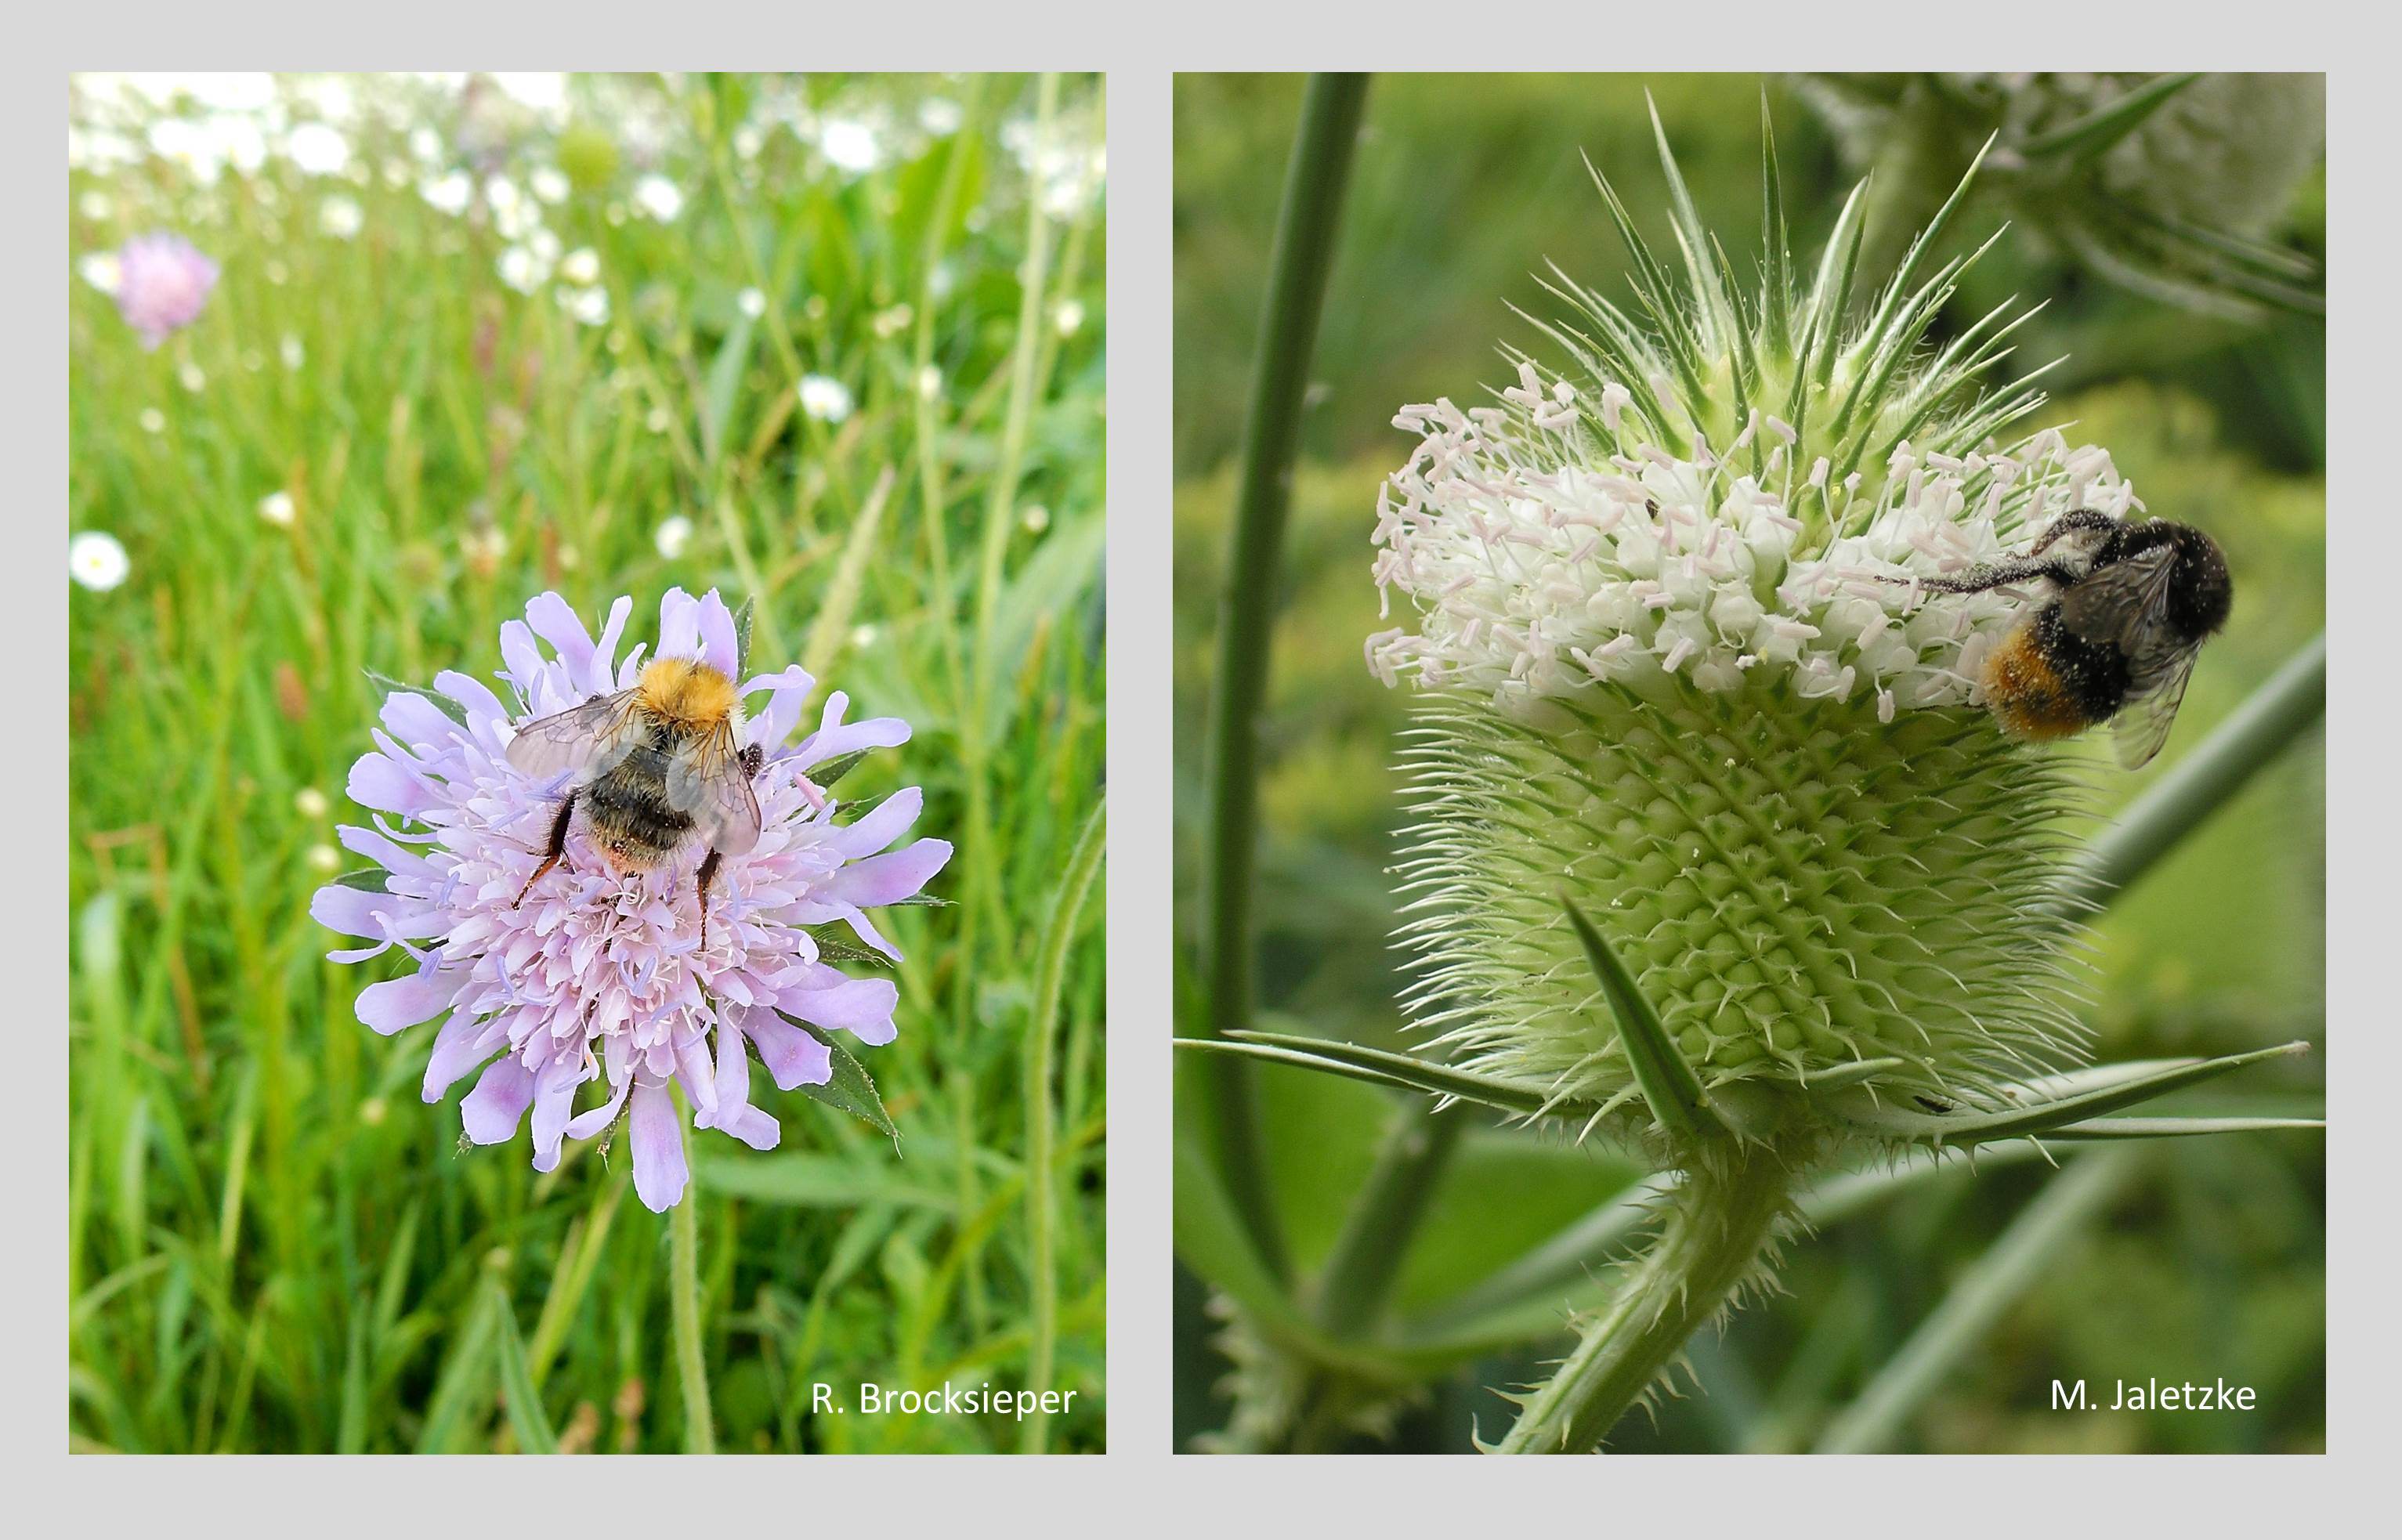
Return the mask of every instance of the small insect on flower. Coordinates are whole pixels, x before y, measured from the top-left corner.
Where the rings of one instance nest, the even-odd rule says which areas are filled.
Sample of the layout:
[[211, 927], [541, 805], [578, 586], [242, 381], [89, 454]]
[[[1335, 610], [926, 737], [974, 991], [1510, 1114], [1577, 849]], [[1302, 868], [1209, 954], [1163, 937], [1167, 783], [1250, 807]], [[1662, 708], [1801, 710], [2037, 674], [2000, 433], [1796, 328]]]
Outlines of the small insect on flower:
[[539, 781], [569, 776], [544, 859], [518, 894], [518, 901], [566, 859], [567, 835], [579, 800], [603, 857], [622, 873], [656, 869], [691, 841], [707, 849], [697, 876], [701, 947], [707, 949], [709, 893], [724, 856], [745, 856], [757, 843], [762, 820], [752, 785], [765, 752], [756, 743], [738, 748], [743, 720], [733, 681], [703, 659], [656, 657], [644, 667], [636, 685], [520, 727], [505, 751], [509, 764]]
[[1917, 580], [1926, 590], [1964, 595], [2032, 581], [2051, 584], [2051, 596], [2019, 621], [1984, 660], [1981, 681], [1986, 704], [2001, 725], [2015, 736], [2040, 740], [2067, 736], [2111, 720], [2117, 761], [2129, 770], [2147, 763], [2166, 742], [2202, 642], [2223, 626], [2231, 604], [2231, 579], [2222, 552], [2199, 529], [2158, 518], [2123, 522], [2093, 508], [2078, 508], [2059, 516], [2023, 557], [1979, 566], [1958, 576]]

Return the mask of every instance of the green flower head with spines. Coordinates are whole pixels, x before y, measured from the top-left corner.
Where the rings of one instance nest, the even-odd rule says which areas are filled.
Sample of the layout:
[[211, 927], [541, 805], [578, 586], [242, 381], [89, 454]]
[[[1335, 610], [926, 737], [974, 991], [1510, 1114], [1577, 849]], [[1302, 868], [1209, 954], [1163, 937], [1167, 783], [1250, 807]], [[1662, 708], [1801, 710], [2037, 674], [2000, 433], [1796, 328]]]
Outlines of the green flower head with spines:
[[1519, 382], [1473, 411], [1439, 402], [1400, 415], [1421, 443], [1381, 498], [1376, 576], [1417, 621], [1370, 639], [1370, 662], [1389, 682], [1412, 675], [1422, 695], [1404, 760], [1418, 823], [1403, 864], [1409, 1015], [1462, 1068], [1537, 1085], [1595, 1127], [1639, 1133], [1652, 1119], [1562, 901], [1606, 931], [1705, 1091], [1799, 1136], [1817, 1123], [1814, 1080], [1938, 1107], [1986, 1104], [2082, 1056], [2069, 927], [2058, 910], [2072, 777], [2061, 759], [2007, 737], [1976, 705], [1980, 662], [2024, 612], [2023, 594], [1928, 595], [1921, 584], [2019, 548], [2071, 507], [2140, 508], [2105, 453], [2049, 431], [1999, 440], [2044, 401], [2034, 372], [1992, 378], [2026, 311], [2005, 306], [1936, 349], [1928, 332], [1974, 252], [1939, 263], [1931, 255], [1967, 183], [1880, 284], [1857, 271], [1863, 190], [1855, 189], [1813, 271], [1790, 257], [1771, 138], [1764, 156], [1764, 268], [1749, 290], [1699, 219], [1662, 134], [1681, 278], [1645, 246], [1616, 191], [1594, 176], [1631, 259], [1641, 321], [1555, 268], [1548, 287], [1575, 309], [1573, 321], [1535, 323], [1567, 357], [1559, 368], [1513, 353]]

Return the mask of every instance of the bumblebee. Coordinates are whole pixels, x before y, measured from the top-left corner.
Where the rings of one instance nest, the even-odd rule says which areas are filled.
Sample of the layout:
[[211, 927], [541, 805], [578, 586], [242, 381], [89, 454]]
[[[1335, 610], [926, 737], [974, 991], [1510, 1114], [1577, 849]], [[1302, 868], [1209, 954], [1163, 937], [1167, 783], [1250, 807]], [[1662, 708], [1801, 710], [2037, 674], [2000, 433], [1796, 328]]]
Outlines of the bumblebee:
[[518, 902], [564, 858], [574, 810], [584, 807], [589, 838], [619, 872], [652, 871], [695, 840], [707, 847], [697, 874], [702, 946], [706, 948], [710, 888], [724, 857], [749, 853], [758, 839], [762, 819], [752, 784], [763, 758], [758, 746], [739, 747], [742, 719], [736, 686], [726, 675], [701, 660], [666, 657], [651, 660], [633, 686], [520, 726], [505, 751], [509, 764], [540, 782], [569, 776], [544, 859], [521, 889]]
[[2109, 720], [2117, 761], [2130, 770], [2151, 761], [2168, 736], [2202, 642], [2223, 626], [2231, 604], [2231, 580], [2223, 554], [2206, 533], [2160, 518], [2125, 522], [2095, 509], [2078, 509], [2061, 515], [2023, 557], [1981, 566], [1953, 577], [1919, 580], [1923, 589], [1963, 594], [2037, 581], [2050, 584], [2050, 598], [2024, 615], [1987, 657], [1980, 680], [1986, 704], [2002, 727], [2017, 736], [2040, 740], [2068, 736]]

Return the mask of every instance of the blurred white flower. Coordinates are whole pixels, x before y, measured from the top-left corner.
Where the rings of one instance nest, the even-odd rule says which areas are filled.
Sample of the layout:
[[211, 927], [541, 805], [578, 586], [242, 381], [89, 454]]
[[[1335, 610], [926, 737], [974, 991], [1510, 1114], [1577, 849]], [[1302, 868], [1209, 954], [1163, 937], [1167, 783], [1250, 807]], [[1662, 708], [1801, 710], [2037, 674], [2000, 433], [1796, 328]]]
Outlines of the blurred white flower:
[[1055, 307], [1053, 318], [1056, 331], [1062, 337], [1071, 336], [1081, 329], [1085, 314], [1084, 306], [1075, 299], [1062, 300]]
[[558, 72], [492, 72], [490, 78], [507, 97], [539, 116], [554, 119], [563, 117], [567, 103], [567, 76]]
[[343, 860], [339, 852], [330, 845], [320, 843], [311, 846], [305, 859], [309, 868], [320, 873], [329, 875], [339, 871]]
[[810, 417], [830, 423], [839, 423], [849, 416], [853, 407], [853, 399], [848, 388], [840, 381], [823, 375], [810, 374], [805, 376], [800, 385], [799, 399], [803, 410]]
[[431, 127], [419, 127], [410, 131], [408, 144], [411, 154], [421, 163], [436, 164], [444, 158], [444, 145], [440, 135]]
[[70, 543], [70, 573], [76, 583], [92, 591], [106, 591], [119, 585], [130, 573], [130, 560], [124, 548], [113, 536], [102, 531], [87, 531], [74, 537]]
[[281, 527], [289, 527], [295, 522], [296, 513], [295, 503], [288, 492], [279, 489], [261, 500], [257, 507], [258, 516], [268, 523]]
[[671, 560], [680, 558], [688, 547], [694, 532], [694, 525], [689, 517], [678, 514], [661, 522], [655, 532], [655, 543], [661, 557]]
[[943, 384], [942, 371], [936, 365], [929, 364], [922, 367], [917, 375], [916, 385], [920, 397], [931, 400], [940, 395]]
[[531, 295], [548, 279], [549, 268], [533, 250], [522, 245], [513, 245], [503, 251], [496, 264], [498, 274], [504, 283], [521, 294]]
[[118, 292], [121, 277], [121, 263], [117, 251], [91, 253], [77, 261], [77, 272], [86, 282], [104, 295], [115, 296]]
[[559, 266], [561, 278], [572, 283], [587, 286], [597, 282], [600, 275], [600, 262], [596, 252], [588, 247], [580, 247], [565, 256]]
[[330, 802], [324, 791], [314, 787], [303, 787], [295, 795], [295, 808], [303, 818], [312, 820], [324, 818], [330, 812]]
[[421, 184], [421, 192], [426, 202], [442, 213], [455, 216], [463, 214], [472, 201], [475, 190], [473, 181], [464, 171], [453, 171]]
[[535, 197], [545, 203], [555, 205], [564, 202], [572, 191], [570, 181], [563, 172], [554, 167], [544, 166], [536, 169], [530, 174], [529, 184]]
[[881, 159], [881, 148], [877, 134], [868, 124], [856, 118], [839, 117], [823, 120], [819, 138], [819, 147], [829, 162], [838, 169], [857, 175], [873, 171]]
[[1027, 507], [1022, 516], [1022, 526], [1030, 533], [1040, 534], [1047, 529], [1051, 520], [1050, 511], [1042, 504], [1031, 504]]
[[945, 98], [931, 98], [920, 104], [918, 116], [918, 125], [928, 133], [940, 138], [955, 133], [962, 125], [965, 114], [959, 103]]
[[683, 207], [683, 195], [672, 182], [656, 173], [648, 173], [636, 182], [632, 193], [635, 203], [647, 216], [662, 223], [672, 222], [678, 218]]
[[85, 218], [97, 222], [107, 219], [113, 212], [113, 203], [107, 194], [97, 189], [85, 191], [78, 200], [78, 208]]
[[875, 334], [880, 338], [889, 338], [907, 329], [914, 319], [914, 309], [904, 302], [890, 307], [877, 313], [873, 319], [872, 324]]
[[606, 323], [611, 314], [609, 296], [606, 288], [592, 286], [559, 291], [559, 299], [561, 307], [582, 324], [598, 326]]
[[164, 414], [156, 407], [145, 408], [138, 415], [137, 421], [144, 431], [154, 435], [163, 433], [166, 424]]
[[318, 223], [322, 232], [338, 239], [350, 240], [359, 234], [363, 227], [363, 212], [360, 205], [354, 199], [340, 194], [326, 198], [320, 207]]
[[330, 175], [341, 173], [350, 165], [350, 144], [338, 131], [324, 123], [311, 122], [299, 125], [291, 131], [285, 145], [288, 158], [302, 172], [314, 175]]
[[297, 371], [305, 362], [306, 355], [304, 347], [297, 335], [285, 333], [279, 343], [279, 358], [287, 371]]
[[766, 296], [762, 291], [755, 287], [746, 287], [739, 294], [737, 301], [739, 309], [744, 316], [755, 320], [764, 315], [766, 308]]
[[180, 384], [189, 392], [197, 393], [204, 388], [206, 383], [206, 375], [199, 365], [187, 360], [178, 365], [177, 377]]

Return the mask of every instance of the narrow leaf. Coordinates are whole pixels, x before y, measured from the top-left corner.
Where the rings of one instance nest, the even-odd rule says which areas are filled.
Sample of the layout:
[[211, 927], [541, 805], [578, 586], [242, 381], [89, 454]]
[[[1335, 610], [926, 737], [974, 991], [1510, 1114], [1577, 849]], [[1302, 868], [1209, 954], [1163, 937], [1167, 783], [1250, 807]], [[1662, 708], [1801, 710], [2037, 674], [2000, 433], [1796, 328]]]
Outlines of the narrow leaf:
[[1608, 997], [1637, 1083], [1657, 1121], [1683, 1143], [1729, 1137], [1729, 1131], [1710, 1106], [1695, 1074], [1684, 1059], [1629, 971], [1598, 932], [1573, 905], [1563, 901], [1566, 913]]
[[786, 1015], [784, 1019], [817, 1039], [830, 1052], [833, 1071], [827, 1083], [802, 1086], [797, 1089], [812, 1099], [862, 1120], [892, 1140], [897, 1154], [901, 1136], [880, 1100], [872, 1079], [853, 1054], [809, 1025]]
[[1241, 1040], [1176, 1038], [1173, 1046], [1317, 1070], [1390, 1088], [1470, 1101], [1524, 1116], [1532, 1116], [1543, 1111], [1545, 1099], [1539, 1088], [1482, 1077], [1401, 1054], [1329, 1040], [1246, 1032], [1238, 1035]]
[[2297, 1041], [2245, 1053], [2205, 1060], [2185, 1061], [2096, 1089], [2002, 1110], [1934, 1115], [1861, 1103], [1850, 1109], [1849, 1120], [1859, 1130], [1885, 1136], [1949, 1145], [1967, 1145], [2035, 1134], [2050, 1134], [2071, 1124], [2133, 1106], [2257, 1063], [2308, 1051], [2307, 1042]]
[[423, 697], [462, 727], [469, 723], [465, 708], [447, 695], [432, 688], [403, 683], [372, 668], [362, 670], [383, 695], [398, 693], [413, 694]]
[[361, 891], [385, 893], [389, 891], [388, 886], [389, 871], [380, 867], [370, 867], [344, 873], [334, 879], [335, 885]]
[[496, 1277], [489, 1285], [494, 1296], [490, 1306], [497, 1321], [499, 1376], [505, 1409], [519, 1448], [528, 1453], [558, 1453], [557, 1440], [544, 1409], [504, 1287]]
[[2021, 157], [2031, 158], [2067, 157], [2089, 158], [2099, 156], [2132, 132], [2176, 94], [2200, 77], [2199, 73], [2161, 75], [2086, 117], [2029, 140], [2017, 147]]

